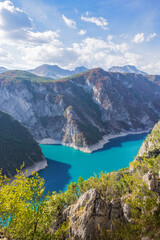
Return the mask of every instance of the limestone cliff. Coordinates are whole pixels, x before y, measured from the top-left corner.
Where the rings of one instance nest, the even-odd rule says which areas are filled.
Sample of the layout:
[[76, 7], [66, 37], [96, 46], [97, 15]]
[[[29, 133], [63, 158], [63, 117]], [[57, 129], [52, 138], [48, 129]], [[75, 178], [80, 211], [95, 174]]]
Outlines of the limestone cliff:
[[149, 76], [145, 76], [133, 74], [126, 74], [106, 72], [99, 68], [67, 78], [58, 80], [54, 80], [38, 77], [30, 73], [22, 71], [11, 71], [0, 75], [0, 109], [7, 112], [30, 129], [34, 137], [38, 142], [45, 143], [55, 143], [55, 142], [74, 147], [83, 151], [90, 152], [95, 149], [102, 147], [107, 138], [117, 135], [145, 131], [153, 127], [160, 117], [160, 88], [155, 84], [148, 80]]

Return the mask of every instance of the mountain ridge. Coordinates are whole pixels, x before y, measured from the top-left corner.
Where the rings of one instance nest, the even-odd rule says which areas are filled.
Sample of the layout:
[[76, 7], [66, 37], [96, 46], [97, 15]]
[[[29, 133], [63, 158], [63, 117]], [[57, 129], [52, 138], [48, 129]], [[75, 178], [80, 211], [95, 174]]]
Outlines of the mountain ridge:
[[133, 73], [145, 75], [149, 75], [147, 73], [142, 71], [138, 69], [133, 65], [126, 65], [121, 67], [119, 66], [114, 66], [108, 69], [108, 71], [114, 72], [127, 73]]
[[83, 72], [88, 71], [88, 69], [82, 66], [78, 67], [77, 67], [73, 70], [72, 71], [65, 69], [61, 68], [57, 65], [52, 65], [44, 64], [34, 69], [29, 70], [29, 72], [33, 73], [39, 76], [52, 77], [50, 78], [56, 79], [66, 77], [72, 76], [72, 75]]
[[81, 73], [67, 78], [49, 81], [21, 81], [17, 85], [15, 77], [13, 81], [9, 79], [0, 76], [0, 103], [1, 109], [7, 112], [30, 129], [35, 139], [41, 143], [60, 143], [64, 145], [70, 146], [85, 152], [91, 152], [103, 146], [104, 142], [114, 136], [137, 132], [146, 131], [150, 129], [159, 119], [160, 115], [159, 111], [160, 107], [160, 88], [155, 84], [148, 80], [148, 76], [138, 75], [131, 73], [126, 74], [107, 72], [100, 68], [96, 68], [84, 73]]

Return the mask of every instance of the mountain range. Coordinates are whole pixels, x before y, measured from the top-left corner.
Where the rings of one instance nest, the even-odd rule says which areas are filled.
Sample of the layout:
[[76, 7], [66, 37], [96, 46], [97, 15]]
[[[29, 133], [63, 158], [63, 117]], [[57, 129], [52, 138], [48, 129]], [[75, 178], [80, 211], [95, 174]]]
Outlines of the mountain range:
[[127, 66], [121, 66], [123, 67], [118, 66], [114, 66], [108, 69], [108, 71], [113, 72], [128, 73], [133, 73], [138, 74], [147, 75], [147, 73], [142, 71], [138, 69], [134, 66], [130, 65], [125, 65]]
[[57, 80], [53, 80], [35, 76], [36, 75], [23, 71], [12, 71], [4, 73], [0, 75], [0, 103], [1, 109], [7, 112], [30, 129], [35, 139], [41, 143], [59, 143], [79, 149], [85, 152], [91, 152], [96, 149], [102, 147], [109, 137], [148, 130], [160, 119], [160, 87], [151, 81], [149, 75], [144, 76], [131, 73], [117, 73], [107, 72], [100, 68], [96, 68], [89, 71], [66, 78]]
[[79, 73], [88, 71], [88, 69], [82, 66], [80, 67], [75, 68], [73, 71], [68, 70], [58, 67], [60, 66], [54, 65], [49, 65], [46, 64], [42, 65], [34, 69], [28, 71], [39, 76], [51, 77], [52, 78], [57, 79], [71, 76], [75, 74], [78, 74]]

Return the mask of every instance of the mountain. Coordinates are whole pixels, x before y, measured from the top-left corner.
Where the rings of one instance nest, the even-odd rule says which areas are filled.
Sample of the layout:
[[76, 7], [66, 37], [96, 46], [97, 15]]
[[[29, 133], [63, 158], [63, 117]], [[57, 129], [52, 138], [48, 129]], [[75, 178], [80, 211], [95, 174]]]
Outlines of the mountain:
[[7, 71], [9, 70], [3, 67], [0, 67], [0, 74]]
[[160, 86], [160, 76], [158, 75], [150, 75], [148, 79], [154, 83]]
[[134, 66], [130, 65], [127, 65], [122, 67], [118, 66], [114, 66], [109, 69], [108, 70], [108, 71], [113, 72], [128, 73], [132, 73], [146, 75], [148, 74], [144, 72], [139, 70]]
[[47, 166], [47, 163], [43, 155], [39, 146], [33, 138], [28, 129], [22, 126], [18, 121], [13, 119], [11, 116], [4, 112], [0, 111], [0, 169], [2, 169], [2, 173], [8, 176], [9, 177], [13, 177], [16, 173], [16, 169], [20, 169], [20, 167], [23, 163], [24, 161], [25, 165], [25, 169], [29, 167], [29, 171], [28, 174], [30, 175], [32, 171], [36, 171], [42, 169]]
[[8, 72], [0, 75], [0, 108], [7, 112], [30, 129], [35, 139], [41, 143], [58, 143], [76, 148], [86, 152], [90, 152], [102, 147], [105, 142], [110, 138], [117, 135], [120, 136], [131, 133], [149, 130], [160, 118], [160, 87], [149, 80], [150, 76], [146, 76], [129, 73], [122, 74], [118, 73], [107, 72], [102, 69], [99, 68], [90, 70], [90, 71], [62, 79], [50, 81], [44, 80], [40, 77], [40, 81], [33, 81], [33, 75], [26, 72], [27, 77], [25, 80], [25, 72], [23, 72], [23, 78], [19, 77], [19, 71], [14, 73], [14, 78]]
[[11, 82], [9, 81], [14, 82], [12, 81], [19, 83], [23, 81], [36, 82], [46, 82], [53, 81], [53, 79], [51, 78], [43, 77], [43, 78], [34, 74], [30, 73], [26, 71], [20, 70], [11, 70], [6, 72], [5, 72], [1, 74], [0, 75], [0, 81], [7, 82]]
[[34, 69], [28, 71], [35, 74], [39, 76], [50, 77], [56, 79], [62, 78], [64, 77], [68, 77], [72, 75], [88, 71], [88, 69], [82, 66], [83, 67], [79, 67], [75, 68], [76, 69], [72, 71], [64, 69], [63, 69], [56, 65], [48, 65], [46, 64], [42, 65]]

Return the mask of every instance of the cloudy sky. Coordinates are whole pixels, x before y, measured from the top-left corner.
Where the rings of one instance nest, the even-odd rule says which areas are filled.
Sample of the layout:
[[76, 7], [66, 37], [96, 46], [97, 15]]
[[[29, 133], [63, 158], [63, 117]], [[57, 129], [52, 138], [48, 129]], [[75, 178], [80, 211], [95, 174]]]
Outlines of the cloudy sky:
[[0, 65], [12, 69], [28, 69], [33, 68], [45, 63], [50, 64], [56, 64], [63, 68], [72, 69], [78, 66], [84, 66], [88, 68], [101, 67], [106, 70], [110, 67], [117, 65], [121, 66], [129, 64], [137, 66], [140, 69], [152, 74], [160, 74], [160, 0], [89, 0], [87, 1], [81, 0], [8, 0], [0, 2]]

